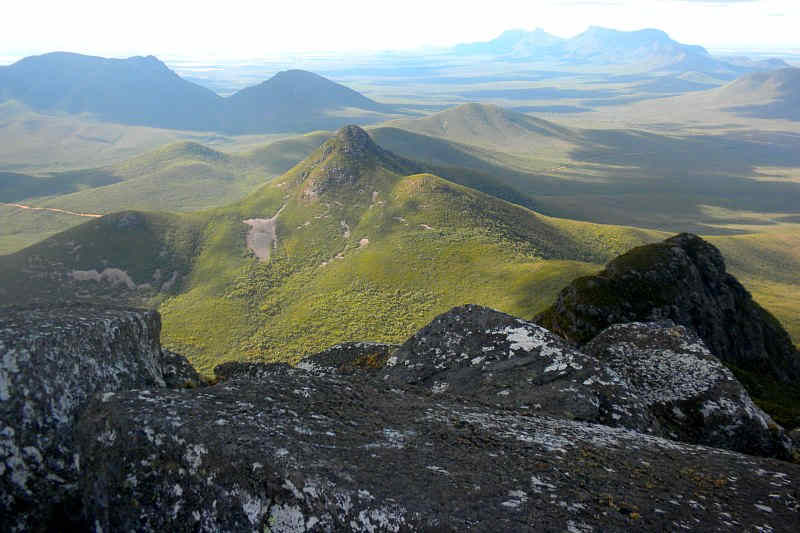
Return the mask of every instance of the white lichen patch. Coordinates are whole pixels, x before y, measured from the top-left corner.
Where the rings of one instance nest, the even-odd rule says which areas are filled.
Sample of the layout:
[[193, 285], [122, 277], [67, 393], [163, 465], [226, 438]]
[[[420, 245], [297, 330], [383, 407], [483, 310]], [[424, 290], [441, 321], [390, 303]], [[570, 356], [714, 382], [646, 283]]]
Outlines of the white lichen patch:
[[408, 430], [404, 431], [391, 428], [385, 428], [382, 432], [382, 438], [381, 442], [367, 444], [363, 446], [366, 448], [390, 448], [401, 449], [406, 447], [408, 441], [416, 437], [417, 433], [413, 430]]
[[518, 327], [514, 327], [508, 326], [498, 333], [505, 335], [511, 352], [531, 352], [538, 350], [539, 355], [543, 357], [550, 357], [557, 356], [562, 358], [567, 364], [571, 364], [572, 358], [571, 353], [567, 353], [563, 346], [554, 341], [552, 334], [543, 328], [538, 326], [520, 321], [522, 325]]
[[441, 394], [445, 392], [450, 388], [450, 384], [446, 382], [441, 382], [435, 381], [431, 388], [431, 392], [434, 394]]
[[[711, 389], [719, 382], [732, 380], [733, 376], [727, 368], [713, 356], [701, 342], [691, 344], [683, 341], [680, 352], [662, 348], [646, 349], [629, 342], [620, 342], [608, 347], [606, 361], [612, 368], [630, 382], [640, 397], [649, 403], [662, 403], [679, 401], [696, 397]], [[638, 322], [609, 328], [647, 327]]]
[[184, 459], [188, 465], [191, 473], [195, 474], [202, 464], [202, 456], [207, 454], [208, 450], [201, 444], [195, 444], [187, 447], [184, 454]]
[[391, 508], [385, 506], [380, 508], [364, 510], [360, 511], [356, 520], [352, 520], [350, 524], [354, 531], [370, 533], [387, 532], [399, 532], [405, 524], [405, 509], [398, 506]]
[[85, 281], [106, 282], [114, 286], [121, 284], [132, 290], [138, 287], [127, 272], [118, 268], [106, 268], [99, 272], [96, 270], [84, 270], [86, 271], [76, 270], [72, 271], [67, 275], [76, 281]]
[[97, 441], [106, 446], [111, 446], [116, 441], [117, 435], [114, 430], [105, 430], [97, 436]]
[[299, 506], [284, 504], [282, 505], [273, 505], [270, 509], [270, 516], [269, 521], [271, 530], [284, 533], [304, 533], [306, 530], [305, 523], [305, 518]]
[[516, 510], [523, 504], [528, 501], [528, 496], [524, 491], [518, 490], [509, 491], [508, 495], [510, 499], [503, 502], [500, 504], [504, 507]]

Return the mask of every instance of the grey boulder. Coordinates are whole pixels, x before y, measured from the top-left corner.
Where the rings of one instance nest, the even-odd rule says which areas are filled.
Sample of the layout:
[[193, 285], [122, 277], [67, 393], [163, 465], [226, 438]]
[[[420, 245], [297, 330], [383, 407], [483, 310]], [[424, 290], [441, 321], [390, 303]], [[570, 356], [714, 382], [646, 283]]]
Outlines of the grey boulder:
[[764, 412], [754, 404], [747, 392], [730, 370], [711, 354], [701, 339], [693, 332], [685, 327], [667, 321], [659, 323], [636, 323], [620, 324], [609, 327], [582, 348], [584, 352], [597, 358], [614, 372], [623, 378], [658, 427], [657, 434], [680, 441], [706, 445], [758, 455], [791, 459], [793, 444], [783, 430]]
[[80, 462], [75, 452], [72, 431], [76, 416], [94, 394], [133, 388], [163, 387], [160, 343], [160, 318], [156, 312], [75, 304], [49, 308], [8, 307], [0, 309], [0, 531], [28, 531], [57, 520], [54, 516], [62, 515], [66, 524], [75, 514], [72, 508]]

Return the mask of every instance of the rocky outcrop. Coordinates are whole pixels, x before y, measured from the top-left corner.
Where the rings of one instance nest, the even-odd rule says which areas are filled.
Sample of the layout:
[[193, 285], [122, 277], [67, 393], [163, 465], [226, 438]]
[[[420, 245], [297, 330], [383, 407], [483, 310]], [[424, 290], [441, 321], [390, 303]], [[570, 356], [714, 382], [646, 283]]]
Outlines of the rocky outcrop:
[[793, 445], [784, 432], [769, 416], [756, 406], [732, 373], [713, 356], [694, 333], [673, 323], [649, 324], [634, 323], [609, 327], [580, 351], [540, 326], [484, 307], [469, 305], [456, 308], [438, 317], [391, 354], [381, 375], [385, 383], [422, 387], [434, 394], [452, 395], [508, 409], [627, 428], [648, 434], [764, 456], [791, 457]]
[[299, 369], [287, 369], [278, 375], [233, 379], [199, 391], [133, 391], [110, 395], [90, 407], [77, 428], [82, 467], [81, 491], [84, 510], [97, 531], [261, 531], [282, 532], [323, 531], [535, 531], [796, 530], [798, 522], [797, 482], [800, 466], [652, 437], [628, 430], [509, 411], [417, 390], [404, 390], [365, 376], [318, 375]]
[[327, 141], [298, 167], [298, 178], [302, 184], [302, 196], [305, 201], [313, 201], [325, 197], [334, 198], [346, 191], [350, 202], [365, 191], [373, 191], [374, 179], [384, 171], [397, 172], [406, 175], [420, 171], [419, 164], [398, 156], [378, 146], [364, 129], [354, 125], [348, 125], [337, 131], [336, 135]]
[[726, 272], [722, 256], [718, 249], [695, 235], [681, 234], [664, 241], [636, 248], [612, 261], [597, 275], [579, 278], [561, 292], [555, 304], [533, 321], [573, 342], [584, 345], [611, 324], [669, 319], [696, 332], [714, 355], [730, 366], [745, 371], [768, 376], [782, 383], [796, 383], [800, 378], [800, 357], [788, 334], [771, 314], [753, 301], [750, 295], [735, 278]]
[[27, 531], [58, 521], [64, 528], [75, 515], [73, 504], [80, 462], [74, 448], [72, 428], [77, 415], [92, 395], [125, 389], [164, 386], [159, 339], [160, 319], [157, 313], [126, 309], [100, 308], [81, 305], [48, 308], [30, 308], [8, 307], [0, 309], [0, 531]]
[[488, 308], [473, 305], [455, 308], [437, 317], [403, 344], [387, 361], [382, 377], [388, 383], [423, 387], [433, 394], [456, 395], [500, 407], [519, 409], [533, 413], [631, 428], [646, 432], [651, 424], [646, 414], [636, 407], [638, 400], [624, 381], [605, 367], [595, 358], [584, 354], [540, 326]]
[[639, 403], [640, 408], [648, 413], [659, 435], [681, 441], [701, 444], [758, 455], [773, 456], [790, 459], [794, 445], [782, 429], [765, 413], [755, 405], [746, 391], [729, 369], [713, 356], [697, 336], [686, 328], [665, 320], [661, 323], [631, 323], [612, 326], [602, 332], [583, 348], [584, 352], [595, 357], [625, 381]]

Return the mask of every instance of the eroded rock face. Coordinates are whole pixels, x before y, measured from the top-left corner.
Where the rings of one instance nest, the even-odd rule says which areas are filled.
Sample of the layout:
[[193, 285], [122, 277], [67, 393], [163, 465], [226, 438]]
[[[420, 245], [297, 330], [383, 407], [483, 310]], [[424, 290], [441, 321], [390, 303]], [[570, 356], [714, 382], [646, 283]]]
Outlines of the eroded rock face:
[[634, 323], [614, 325], [603, 331], [582, 349], [586, 353], [597, 358], [614, 372], [622, 377], [638, 398], [640, 404], [656, 421], [659, 435], [681, 441], [706, 445], [758, 455], [790, 458], [793, 444], [784, 432], [770, 417], [754, 404], [748, 394], [729, 369], [711, 354], [699, 337], [683, 326], [676, 326], [670, 320], [660, 323]]
[[680, 234], [663, 242], [639, 247], [611, 261], [601, 273], [576, 280], [561, 292], [556, 303], [533, 321], [579, 345], [587, 342], [611, 324], [670, 319], [697, 332], [714, 355], [727, 364], [758, 374], [766, 374], [783, 383], [792, 383], [800, 379], [800, 357], [788, 334], [773, 316], [752, 300], [750, 295], [735, 278], [726, 272], [722, 256], [717, 248], [693, 234]]
[[800, 466], [675, 442], [622, 429], [539, 416], [529, 416], [420, 391], [404, 391], [366, 376], [317, 375], [298, 369], [286, 369], [278, 375], [233, 379], [208, 388], [191, 391], [132, 391], [109, 395], [89, 408], [76, 428], [82, 465], [81, 491], [84, 508], [97, 531], [398, 531], [421, 530], [452, 531], [578, 531], [755, 530], [796, 531], [798, 520], [797, 482]]
[[537, 325], [491, 309], [474, 305], [455, 308], [438, 317], [403, 344], [387, 361], [382, 378], [390, 383], [421, 386], [436, 394], [444, 393], [476, 399], [489, 404], [566, 418], [627, 427], [645, 431], [652, 425], [646, 413], [635, 407], [639, 401], [624, 381], [594, 358], [576, 350], [562, 339]]
[[65, 525], [76, 512], [65, 509], [74, 495], [80, 461], [76, 455], [71, 431], [76, 416], [93, 394], [132, 388], [164, 387], [159, 340], [160, 319], [157, 313], [139, 310], [100, 308], [82, 304], [44, 309], [9, 307], [0, 309], [0, 531], [28, 531], [54, 520], [54, 515], [64, 511]]

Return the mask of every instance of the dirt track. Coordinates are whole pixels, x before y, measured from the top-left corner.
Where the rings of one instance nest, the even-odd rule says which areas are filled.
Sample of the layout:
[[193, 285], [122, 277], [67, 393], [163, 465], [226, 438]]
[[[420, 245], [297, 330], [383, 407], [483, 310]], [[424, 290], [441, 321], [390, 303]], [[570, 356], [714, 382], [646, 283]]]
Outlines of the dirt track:
[[64, 214], [72, 215], [76, 216], [94, 218], [98, 218], [103, 216], [102, 214], [86, 213], [79, 213], [67, 210], [57, 208], [41, 207], [36, 207], [15, 203], [8, 203], [0, 202], [1, 206], [15, 207], [28, 210], [47, 211]]

